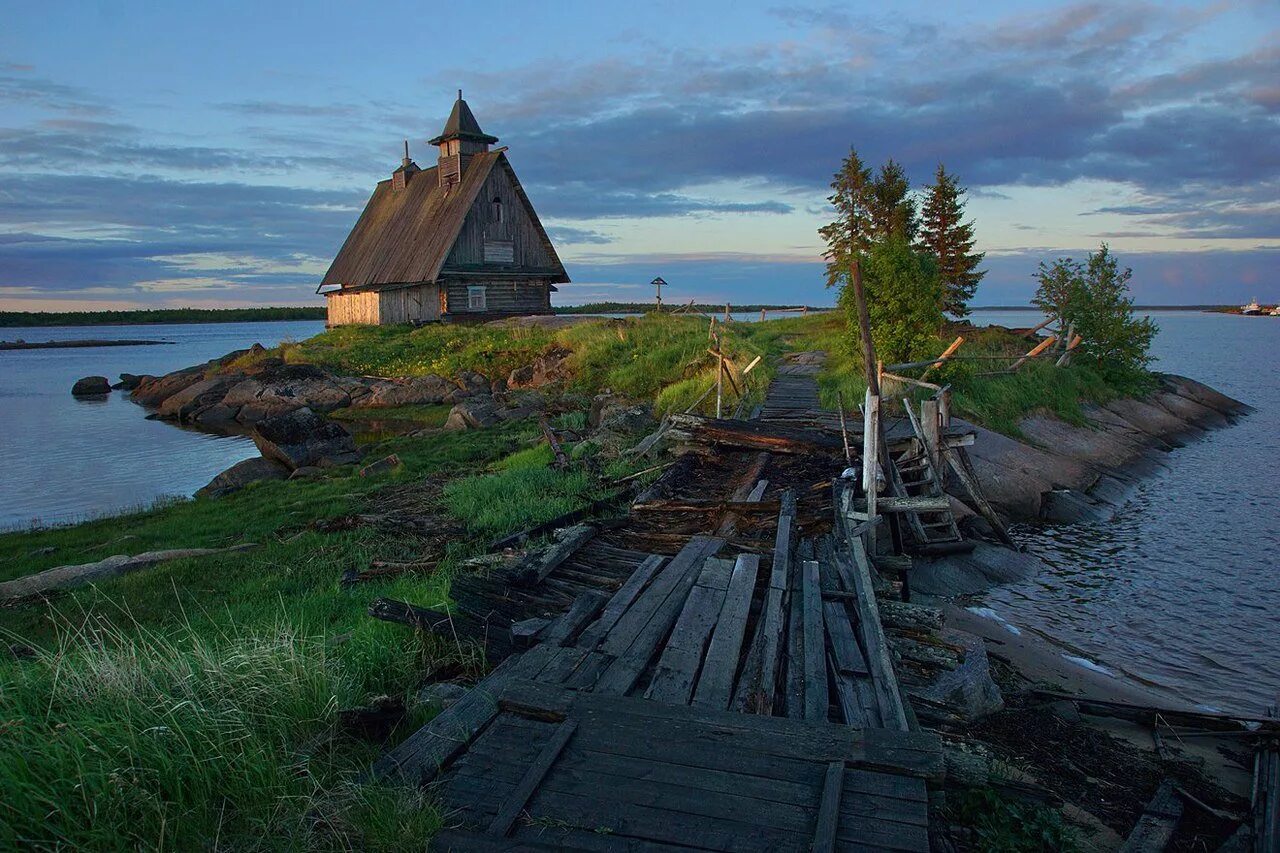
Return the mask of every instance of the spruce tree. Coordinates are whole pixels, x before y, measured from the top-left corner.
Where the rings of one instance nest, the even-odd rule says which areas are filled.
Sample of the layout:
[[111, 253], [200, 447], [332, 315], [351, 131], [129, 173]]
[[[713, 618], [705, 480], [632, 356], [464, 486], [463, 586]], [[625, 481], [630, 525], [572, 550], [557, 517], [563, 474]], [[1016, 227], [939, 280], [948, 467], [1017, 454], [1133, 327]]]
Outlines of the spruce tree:
[[854, 257], [866, 251], [870, 242], [869, 200], [871, 181], [871, 170], [865, 166], [852, 147], [830, 185], [834, 193], [827, 199], [836, 210], [837, 217], [832, 223], [819, 229], [819, 235], [826, 240], [827, 279], [828, 287], [847, 284]]
[[986, 254], [972, 252], [975, 242], [972, 222], [963, 222], [965, 189], [939, 164], [935, 176], [935, 182], [927, 188], [920, 230], [920, 248], [930, 253], [936, 261], [942, 283], [943, 310], [958, 317], [969, 314], [968, 303], [986, 272], [976, 269]]
[[910, 243], [914, 241], [917, 224], [917, 213], [914, 201], [910, 195], [910, 183], [902, 166], [891, 157], [880, 169], [871, 185], [869, 199], [869, 210], [872, 238], [878, 242], [893, 238], [900, 238]]

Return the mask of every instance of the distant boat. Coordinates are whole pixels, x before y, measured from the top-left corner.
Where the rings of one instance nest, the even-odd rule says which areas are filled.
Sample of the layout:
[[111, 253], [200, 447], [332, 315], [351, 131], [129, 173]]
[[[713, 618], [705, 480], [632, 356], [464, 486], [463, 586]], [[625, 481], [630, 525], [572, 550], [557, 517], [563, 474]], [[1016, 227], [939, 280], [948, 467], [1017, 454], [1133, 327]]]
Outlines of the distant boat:
[[1241, 313], [1244, 315], [1262, 315], [1264, 311], [1261, 305], [1255, 299], [1248, 304], [1241, 307]]

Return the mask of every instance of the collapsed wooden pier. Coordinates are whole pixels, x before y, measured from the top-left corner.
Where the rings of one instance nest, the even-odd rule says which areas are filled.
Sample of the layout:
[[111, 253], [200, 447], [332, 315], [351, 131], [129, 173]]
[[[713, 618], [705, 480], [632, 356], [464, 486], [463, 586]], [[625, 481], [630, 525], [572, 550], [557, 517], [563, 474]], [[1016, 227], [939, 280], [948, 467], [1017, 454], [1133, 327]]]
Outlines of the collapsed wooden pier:
[[[937, 613], [893, 600], [893, 574], [907, 558], [873, 558], [866, 550], [849, 482], [831, 479], [849, 464], [843, 440], [815, 420], [817, 397], [812, 371], [787, 371], [772, 384], [760, 422], [683, 420], [674, 425], [690, 450], [639, 499], [624, 519], [567, 530], [558, 544], [516, 567], [455, 580], [456, 622], [489, 642], [498, 667], [460, 700], [377, 762], [375, 775], [435, 788], [450, 827], [435, 839], [439, 849], [929, 850], [928, 790], [941, 784], [944, 767], [939, 739], [919, 729], [909, 692], [939, 670], [956, 664], [956, 651], [932, 637]], [[893, 446], [906, 453], [906, 433]]]

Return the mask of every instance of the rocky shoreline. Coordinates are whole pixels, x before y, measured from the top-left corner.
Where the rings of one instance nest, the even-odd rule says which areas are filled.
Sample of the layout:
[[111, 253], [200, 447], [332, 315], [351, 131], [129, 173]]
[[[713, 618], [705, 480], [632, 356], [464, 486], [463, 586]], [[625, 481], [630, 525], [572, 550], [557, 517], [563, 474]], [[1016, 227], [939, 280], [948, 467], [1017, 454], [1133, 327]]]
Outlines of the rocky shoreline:
[[[1197, 381], [1177, 375], [1160, 374], [1160, 388], [1145, 399], [1124, 398], [1104, 405], [1085, 405], [1086, 424], [1076, 425], [1040, 413], [1020, 422], [1021, 437], [1013, 438], [955, 418], [952, 424], [976, 432], [975, 444], [968, 451], [987, 499], [1002, 515], [1015, 522], [1071, 523], [1110, 520], [1125, 506], [1141, 479], [1171, 464], [1168, 453], [1217, 429], [1227, 427], [1254, 409]], [[981, 541], [972, 553], [933, 559], [917, 559], [912, 574], [912, 591], [939, 599], [978, 593], [999, 585], [1032, 577], [1044, 567], [1038, 557]], [[953, 501], [962, 527], [982, 537], [985, 523], [967, 507]]]

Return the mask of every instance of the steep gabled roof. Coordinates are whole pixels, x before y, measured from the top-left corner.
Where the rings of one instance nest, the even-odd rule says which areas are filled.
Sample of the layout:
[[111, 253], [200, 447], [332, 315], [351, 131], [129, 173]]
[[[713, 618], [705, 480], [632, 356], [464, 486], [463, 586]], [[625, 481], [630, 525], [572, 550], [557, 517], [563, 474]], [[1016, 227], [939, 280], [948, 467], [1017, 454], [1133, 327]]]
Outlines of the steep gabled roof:
[[556, 281], [569, 281], [548, 237], [505, 156], [504, 149], [474, 155], [463, 172], [461, 183], [448, 187], [439, 186], [437, 166], [414, 173], [403, 190], [393, 193], [390, 179], [379, 182], [360, 217], [320, 284], [320, 288], [342, 285], [348, 288], [426, 282], [436, 280], [465, 223], [467, 215], [490, 174], [499, 163], [505, 168], [535, 225], [558, 270]]

